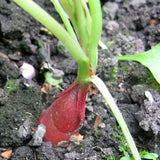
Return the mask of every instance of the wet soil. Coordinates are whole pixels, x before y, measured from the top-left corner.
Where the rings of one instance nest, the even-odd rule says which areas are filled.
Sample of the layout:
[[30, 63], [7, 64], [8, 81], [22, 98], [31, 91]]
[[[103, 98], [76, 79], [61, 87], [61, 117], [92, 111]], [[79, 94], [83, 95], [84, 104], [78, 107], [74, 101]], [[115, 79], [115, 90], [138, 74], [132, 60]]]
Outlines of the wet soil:
[[[80, 129], [80, 133], [83, 137], [79, 145], [75, 144], [75, 139], [71, 139], [67, 144], [53, 147], [50, 142], [42, 142], [37, 145], [32, 145], [31, 140], [33, 139], [39, 115], [52, 103], [55, 95], [62, 91], [54, 85], [49, 93], [42, 92], [41, 88], [46, 81], [44, 77], [45, 72], [51, 71], [50, 64], [54, 69], [54, 76], [58, 79], [64, 80], [59, 84], [61, 88], [65, 89], [76, 79], [77, 65], [61, 42], [48, 32], [44, 31], [43, 26], [35, 20], [28, 14], [17, 6], [11, 0], [0, 0], [0, 153], [12, 149], [11, 160], [77, 160], [82, 160], [113, 159], [113, 155], [118, 160], [124, 154], [119, 150], [119, 146], [123, 146], [125, 140], [117, 123], [109, 107], [104, 100], [100, 93], [89, 92], [86, 101], [86, 114], [84, 122]], [[102, 0], [103, 16], [103, 24], [102, 41], [107, 45], [108, 49], [101, 49], [99, 46], [99, 57], [97, 73], [104, 81], [115, 99], [128, 125], [130, 131], [134, 139], [139, 151], [144, 150], [160, 154], [160, 94], [159, 85], [154, 79], [152, 75], [145, 67], [138, 63], [134, 62], [119, 62], [113, 57], [117, 55], [134, 54], [143, 52], [155, 46], [160, 40], [160, 0], [145, 0], [141, 1], [133, 0], [120, 0], [108, 1]], [[24, 61], [33, 65], [36, 70], [36, 75], [32, 80], [28, 80], [23, 77], [20, 70]], [[51, 2], [43, 0], [35, 1], [39, 4], [61, 23], [60, 18], [52, 6]], [[1, 155], [0, 160], [6, 160]], [[100, 120], [96, 126], [97, 119]]]

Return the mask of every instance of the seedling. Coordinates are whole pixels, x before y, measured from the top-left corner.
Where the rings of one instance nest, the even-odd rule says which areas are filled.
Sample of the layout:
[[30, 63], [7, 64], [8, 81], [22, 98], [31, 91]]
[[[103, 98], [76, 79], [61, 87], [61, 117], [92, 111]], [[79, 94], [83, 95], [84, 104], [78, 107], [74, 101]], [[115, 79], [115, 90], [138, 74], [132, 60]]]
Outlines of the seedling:
[[119, 151], [121, 152], [122, 158], [119, 160], [132, 160], [130, 156], [130, 152], [128, 146], [128, 145], [125, 138], [121, 132], [117, 127], [114, 128], [116, 132], [116, 134], [113, 134], [113, 137], [117, 138], [121, 143], [122, 145], [119, 146]]
[[78, 65], [78, 69], [77, 78], [73, 84], [69, 88], [65, 90], [57, 96], [57, 98], [47, 110], [40, 116], [38, 124], [44, 124], [46, 127], [46, 133], [44, 139], [46, 141], [51, 141], [53, 146], [62, 141], [68, 141], [71, 135], [75, 134], [79, 132], [79, 127], [83, 122], [85, 114], [85, 102], [86, 96], [88, 89], [89, 83], [94, 83], [101, 92], [116, 118], [124, 134], [132, 152], [134, 159], [139, 160], [141, 159], [131, 135], [123, 118], [122, 115], [107, 88], [101, 79], [96, 76], [97, 60], [97, 47], [100, 39], [102, 27], [102, 17], [100, 1], [98, 0], [88, 0], [88, 2], [85, 0], [52, 0], [52, 2], [61, 17], [66, 29], [65, 29], [52, 17], [32, 0], [12, 0], [15, 2], [40, 22], [58, 38], [64, 45], [68, 50]]
[[96, 128], [94, 128], [94, 132], [96, 132], [94, 134], [97, 139], [99, 136], [99, 130]]
[[16, 93], [18, 89], [18, 84], [14, 81], [16, 80], [8, 80], [5, 86], [4, 90], [9, 93]]
[[116, 159], [114, 155], [107, 156], [104, 154], [101, 155], [103, 159], [108, 160], [116, 160]]
[[146, 151], [142, 151], [140, 154], [141, 158], [151, 160], [157, 160], [158, 156], [159, 158], [158, 154], [154, 153], [150, 153]]

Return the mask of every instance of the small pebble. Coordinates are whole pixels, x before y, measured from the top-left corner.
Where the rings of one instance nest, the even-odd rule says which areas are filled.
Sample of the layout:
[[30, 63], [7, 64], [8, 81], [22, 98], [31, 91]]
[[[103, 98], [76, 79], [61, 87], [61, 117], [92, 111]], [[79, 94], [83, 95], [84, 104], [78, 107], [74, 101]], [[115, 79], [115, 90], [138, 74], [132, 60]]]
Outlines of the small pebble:
[[88, 106], [87, 104], [86, 108], [88, 111], [93, 112], [93, 107], [92, 106]]
[[117, 3], [113, 2], [106, 2], [103, 7], [103, 11], [107, 14], [105, 15], [108, 15], [109, 18], [113, 20], [115, 18], [116, 14], [117, 10], [118, 12], [119, 7]]
[[62, 70], [56, 69], [54, 67], [53, 74], [55, 78], [62, 78], [64, 76], [64, 72]]
[[103, 128], [105, 128], [106, 124], [105, 126], [105, 123], [100, 123], [98, 126], [98, 127]]
[[20, 139], [24, 139], [25, 140], [29, 138], [31, 134], [31, 128], [30, 130], [31, 126], [31, 121], [28, 117], [24, 122], [19, 128], [17, 134], [17, 135]]
[[109, 20], [105, 27], [106, 31], [108, 35], [113, 35], [113, 36], [118, 33], [119, 29], [119, 24], [115, 21], [111, 20], [110, 22]]
[[130, 3], [134, 8], [137, 8], [141, 6], [142, 5], [146, 4], [146, 0], [131, 0]]
[[65, 156], [66, 160], [77, 159], [81, 158], [80, 154], [75, 152], [74, 150], [73, 152], [67, 153], [65, 153]]
[[103, 151], [105, 154], [105, 155], [109, 155], [108, 156], [113, 154], [112, 148], [104, 148]]
[[146, 91], [145, 90], [145, 95], [152, 104], [154, 101], [153, 97], [151, 93], [152, 92]]
[[20, 56], [14, 54], [10, 54], [8, 55], [9, 59], [16, 61], [19, 61], [20, 60]]
[[32, 139], [29, 143], [30, 147], [31, 146], [37, 147], [41, 145], [43, 141], [43, 138], [46, 132], [46, 128], [43, 124], [39, 124], [41, 125], [38, 125], [37, 129], [35, 131]]

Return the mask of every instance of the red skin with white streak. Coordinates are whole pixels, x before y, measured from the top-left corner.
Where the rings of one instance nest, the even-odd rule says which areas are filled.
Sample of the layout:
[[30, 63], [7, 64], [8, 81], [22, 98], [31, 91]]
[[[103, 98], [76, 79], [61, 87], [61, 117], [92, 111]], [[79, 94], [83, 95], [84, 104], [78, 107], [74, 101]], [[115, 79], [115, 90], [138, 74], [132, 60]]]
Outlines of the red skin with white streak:
[[38, 121], [38, 125], [42, 124], [46, 126], [46, 133], [44, 137], [44, 141], [51, 141], [53, 146], [57, 144], [58, 142], [63, 141], [68, 141], [70, 138], [70, 136], [79, 132], [79, 128], [80, 126], [83, 122], [85, 115], [85, 104], [86, 96], [88, 89], [88, 83], [86, 84], [78, 83], [76, 80], [69, 88], [65, 90], [56, 97], [58, 97], [51, 105], [40, 117]]

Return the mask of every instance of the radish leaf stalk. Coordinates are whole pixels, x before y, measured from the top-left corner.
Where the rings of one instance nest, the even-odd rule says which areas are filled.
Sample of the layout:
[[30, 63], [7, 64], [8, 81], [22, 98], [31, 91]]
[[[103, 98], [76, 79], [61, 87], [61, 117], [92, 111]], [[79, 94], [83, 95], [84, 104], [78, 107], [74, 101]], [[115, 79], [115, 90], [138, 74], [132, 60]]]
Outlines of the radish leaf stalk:
[[132, 152], [133, 156], [136, 159], [134, 160], [139, 160], [141, 159], [139, 155], [138, 153], [137, 155], [137, 149], [130, 133], [121, 113], [109, 91], [104, 83], [99, 77], [95, 76], [90, 80], [97, 86], [97, 87], [100, 91], [110, 108], [114, 115], [121, 128], [124, 135]]

